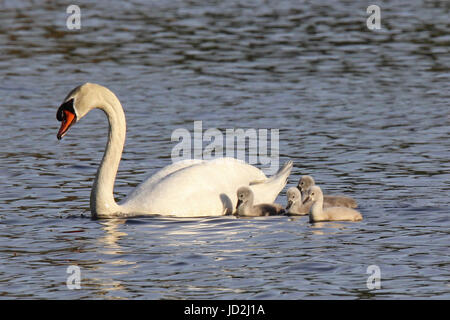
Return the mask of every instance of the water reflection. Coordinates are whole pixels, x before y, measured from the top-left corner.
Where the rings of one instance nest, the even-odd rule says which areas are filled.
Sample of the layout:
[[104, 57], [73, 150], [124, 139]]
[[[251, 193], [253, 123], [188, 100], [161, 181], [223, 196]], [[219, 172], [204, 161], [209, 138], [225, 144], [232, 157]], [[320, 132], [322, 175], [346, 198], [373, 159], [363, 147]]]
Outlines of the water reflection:
[[288, 219], [293, 222], [295, 221], [302, 222], [305, 224], [310, 232], [315, 235], [329, 235], [338, 234], [346, 230], [351, 230], [351, 226], [355, 223], [359, 224], [360, 222], [342, 222], [336, 221], [318, 222], [310, 223], [308, 214], [303, 216], [288, 216]]
[[121, 248], [118, 242], [122, 237], [127, 236], [127, 233], [119, 230], [120, 226], [124, 224], [127, 221], [124, 219], [108, 219], [100, 222], [102, 226], [102, 230], [104, 230], [104, 235], [99, 238], [99, 242], [103, 245], [104, 251], [102, 252], [109, 254], [116, 254], [120, 253]]
[[101, 228], [103, 232], [102, 236], [98, 238], [99, 246], [98, 246], [100, 254], [105, 254], [110, 257], [104, 261], [104, 263], [95, 268], [95, 272], [91, 272], [91, 278], [86, 279], [94, 289], [96, 298], [117, 299], [124, 299], [123, 295], [126, 291], [126, 286], [123, 285], [122, 281], [115, 279], [122, 276], [128, 275], [133, 272], [133, 266], [137, 263], [134, 261], [130, 261], [123, 256], [124, 250], [120, 244], [120, 241], [126, 238], [128, 234], [120, 229], [126, 223], [126, 219], [109, 219], [100, 222]]
[[[316, 222], [311, 224], [310, 229], [311, 229], [313, 234], [318, 235], [330, 235], [337, 234], [341, 233], [341, 231], [349, 229], [347, 228], [349, 225], [343, 222], [342, 223], [336, 222]], [[361, 222], [357, 222], [355, 223], [359, 223]], [[354, 223], [356, 222], [351, 222]]]

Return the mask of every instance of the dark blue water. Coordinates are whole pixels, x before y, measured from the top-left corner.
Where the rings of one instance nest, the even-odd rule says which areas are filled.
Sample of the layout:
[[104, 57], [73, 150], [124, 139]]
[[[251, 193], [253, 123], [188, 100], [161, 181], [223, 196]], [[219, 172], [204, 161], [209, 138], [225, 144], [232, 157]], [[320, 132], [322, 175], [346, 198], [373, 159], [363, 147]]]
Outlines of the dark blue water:
[[[450, 298], [449, 245], [450, 138], [449, 77], [449, 6], [447, 1], [393, 1], [381, 4], [381, 30], [371, 32], [366, 25], [366, 4], [337, 1], [234, 1], [216, 2], [184, 1], [81, 2], [81, 30], [66, 29], [66, 3], [38, 1], [2, 2], [0, 11], [0, 298], [92, 299], [187, 299], [291, 299], [316, 298], [372, 299], [395, 298]], [[192, 131], [194, 121], [203, 120], [203, 128], [271, 128], [280, 130], [280, 164], [290, 159], [296, 163], [287, 186], [295, 185], [302, 174], [312, 174], [327, 193], [343, 193], [358, 200], [364, 221], [310, 224], [307, 218], [271, 217], [240, 219], [229, 217], [179, 219], [158, 217], [100, 221], [90, 220], [89, 191], [106, 142], [107, 123], [102, 112], [94, 111], [76, 125], [60, 143], [55, 139], [59, 124], [55, 118], [57, 108], [71, 88], [88, 81], [103, 84], [115, 92], [123, 104], [127, 118], [127, 140], [114, 191], [118, 201], [149, 174], [171, 163], [171, 133], [179, 127]], [[381, 289], [367, 288], [367, 266], [377, 265], [381, 272]], [[71, 290], [66, 286], [68, 266], [80, 267], [81, 289]], [[276, 201], [285, 204], [285, 189]]]

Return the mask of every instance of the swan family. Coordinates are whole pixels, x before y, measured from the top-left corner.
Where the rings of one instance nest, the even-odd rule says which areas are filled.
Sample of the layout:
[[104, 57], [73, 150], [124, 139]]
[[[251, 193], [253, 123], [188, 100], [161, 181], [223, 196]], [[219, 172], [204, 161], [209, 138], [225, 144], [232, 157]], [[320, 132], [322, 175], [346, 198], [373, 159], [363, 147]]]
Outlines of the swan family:
[[57, 136], [58, 140], [62, 139], [73, 125], [94, 109], [100, 109], [105, 113], [109, 125], [108, 138], [103, 157], [96, 174], [91, 191], [90, 200], [90, 207], [92, 218], [115, 218], [148, 215], [157, 215], [183, 217], [218, 216], [234, 214], [238, 216], [263, 216], [284, 214], [299, 215], [309, 214], [311, 222], [320, 221], [342, 220], [357, 221], [363, 219], [360, 213], [354, 209], [357, 205], [353, 199], [343, 196], [324, 196], [310, 175], [302, 177], [297, 187], [290, 188], [287, 193], [288, 203], [286, 208], [273, 202], [286, 185], [294, 163], [288, 160], [273, 176], [268, 177], [259, 169], [242, 161], [231, 158], [222, 158], [211, 160], [185, 160], [168, 165], [143, 181], [124, 199], [117, 203], [114, 198], [114, 184], [125, 142], [126, 130], [126, 122], [123, 107], [114, 93], [104, 86], [91, 83], [86, 83], [73, 89], [66, 97], [57, 111], [56, 117], [61, 123]]

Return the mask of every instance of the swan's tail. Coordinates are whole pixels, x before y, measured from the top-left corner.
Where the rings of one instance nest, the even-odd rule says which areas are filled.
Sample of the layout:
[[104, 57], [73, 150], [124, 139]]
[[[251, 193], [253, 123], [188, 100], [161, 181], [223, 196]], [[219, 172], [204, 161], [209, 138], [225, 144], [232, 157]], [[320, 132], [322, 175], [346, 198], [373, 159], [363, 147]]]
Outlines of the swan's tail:
[[255, 181], [255, 182], [249, 184], [254, 193], [255, 197], [254, 204], [263, 203], [273, 203], [278, 195], [280, 193], [287, 183], [287, 181], [293, 166], [293, 161], [287, 161], [278, 171], [277, 173], [268, 179], [262, 182]]
[[289, 160], [280, 168], [276, 174], [269, 179], [269, 180], [274, 179], [281, 179], [281, 181], [283, 181], [283, 189], [287, 182], [288, 178], [293, 167], [293, 161]]

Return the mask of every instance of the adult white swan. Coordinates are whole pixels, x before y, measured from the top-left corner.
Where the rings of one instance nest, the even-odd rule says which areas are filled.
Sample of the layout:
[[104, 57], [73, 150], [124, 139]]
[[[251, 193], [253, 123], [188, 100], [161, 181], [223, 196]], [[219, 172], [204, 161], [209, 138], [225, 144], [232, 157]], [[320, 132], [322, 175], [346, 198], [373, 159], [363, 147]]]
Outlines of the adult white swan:
[[237, 202], [236, 190], [242, 186], [250, 186], [255, 196], [254, 203], [272, 203], [280, 192], [285, 186], [292, 167], [292, 162], [288, 161], [273, 177], [267, 178], [263, 172], [257, 168], [235, 159], [225, 158], [207, 161], [201, 160], [187, 160], [175, 163], [164, 168], [144, 181], [121, 202], [116, 204], [113, 195], [114, 183], [124, 145], [126, 132], [126, 124], [124, 112], [120, 102], [113, 92], [100, 85], [87, 83], [72, 90], [57, 111], [57, 119], [62, 123], [56, 138], [61, 139], [72, 125], [83, 117], [92, 109], [98, 108], [104, 111], [109, 121], [109, 134], [105, 152], [95, 178], [91, 193], [90, 204], [92, 218], [105, 218], [126, 217], [149, 214], [177, 216], [181, 217], [214, 216], [232, 213], [235, 209]]

